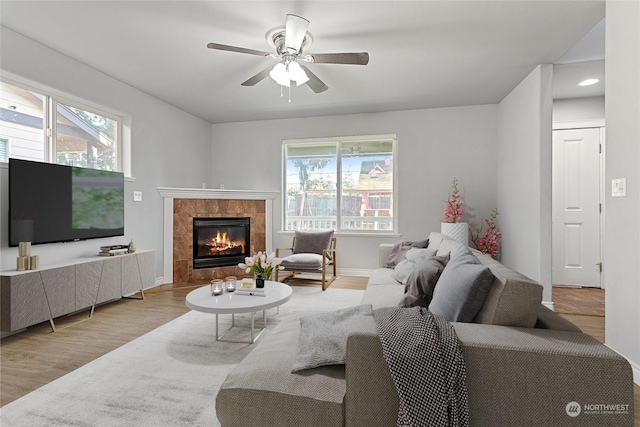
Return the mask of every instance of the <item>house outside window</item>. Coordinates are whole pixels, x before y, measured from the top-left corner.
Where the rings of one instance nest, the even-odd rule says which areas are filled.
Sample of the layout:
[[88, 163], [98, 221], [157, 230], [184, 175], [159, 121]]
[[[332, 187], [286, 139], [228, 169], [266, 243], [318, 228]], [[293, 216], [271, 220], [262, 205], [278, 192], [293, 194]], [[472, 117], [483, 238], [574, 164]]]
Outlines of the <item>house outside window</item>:
[[368, 136], [283, 141], [284, 186], [284, 230], [334, 230], [347, 233], [396, 233], [394, 213], [396, 198], [394, 194], [396, 135], [372, 135]]
[[121, 171], [120, 128], [121, 119], [96, 108], [86, 106], [19, 85], [0, 81], [0, 138], [7, 141], [8, 157], [113, 171]]

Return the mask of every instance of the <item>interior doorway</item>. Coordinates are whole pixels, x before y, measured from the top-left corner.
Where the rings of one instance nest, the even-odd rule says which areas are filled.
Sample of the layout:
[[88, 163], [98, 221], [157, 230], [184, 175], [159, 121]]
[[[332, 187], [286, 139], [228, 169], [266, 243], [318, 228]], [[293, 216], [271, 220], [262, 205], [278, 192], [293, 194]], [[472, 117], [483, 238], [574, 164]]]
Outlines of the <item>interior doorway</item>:
[[552, 178], [552, 281], [553, 285], [564, 285], [602, 288], [603, 231], [604, 159], [604, 123], [565, 123], [554, 125], [553, 135]]

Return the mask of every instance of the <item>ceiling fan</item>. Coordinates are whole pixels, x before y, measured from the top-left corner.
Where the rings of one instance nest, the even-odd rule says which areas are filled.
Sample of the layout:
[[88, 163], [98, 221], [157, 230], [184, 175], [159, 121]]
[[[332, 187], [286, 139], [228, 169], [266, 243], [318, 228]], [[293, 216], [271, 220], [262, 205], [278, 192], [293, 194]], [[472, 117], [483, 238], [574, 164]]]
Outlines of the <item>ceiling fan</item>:
[[297, 15], [287, 14], [285, 26], [276, 27], [266, 33], [265, 37], [270, 46], [275, 49], [275, 53], [215, 43], [209, 43], [207, 47], [212, 49], [249, 54], [273, 58], [281, 60], [275, 66], [271, 65], [242, 83], [243, 86], [253, 86], [269, 76], [282, 86], [290, 87], [292, 80], [298, 86], [306, 83], [316, 94], [327, 90], [328, 86], [299, 61], [313, 63], [336, 64], [367, 65], [369, 61], [369, 54], [365, 52], [305, 54], [305, 52], [313, 42], [313, 37], [308, 31], [309, 21]]

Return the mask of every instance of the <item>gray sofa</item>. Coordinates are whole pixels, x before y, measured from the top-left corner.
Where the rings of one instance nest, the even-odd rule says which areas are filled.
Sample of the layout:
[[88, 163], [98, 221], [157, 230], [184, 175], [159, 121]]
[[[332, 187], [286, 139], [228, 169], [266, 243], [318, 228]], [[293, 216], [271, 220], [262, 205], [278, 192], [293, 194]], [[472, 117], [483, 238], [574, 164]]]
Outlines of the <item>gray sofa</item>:
[[[633, 384], [631, 367], [623, 357], [582, 332], [574, 325], [541, 304], [542, 286], [489, 257], [474, 251], [477, 258], [492, 271], [494, 279], [484, 304], [472, 323], [453, 323], [465, 360], [471, 426], [633, 426]], [[399, 403], [396, 390], [382, 355], [382, 348], [373, 318], [365, 315], [354, 322], [348, 339], [345, 365], [325, 366], [292, 374], [300, 333], [299, 318], [287, 319], [274, 328], [226, 378], [216, 397], [217, 416], [223, 426], [391, 426], [396, 424]], [[393, 245], [380, 245], [380, 267], [372, 272], [362, 302], [374, 308], [397, 305], [404, 293], [404, 286], [391, 277], [393, 270], [384, 267]], [[454, 252], [460, 244], [438, 233], [431, 233], [429, 246], [441, 254]], [[582, 412], [576, 416], [576, 404]]]

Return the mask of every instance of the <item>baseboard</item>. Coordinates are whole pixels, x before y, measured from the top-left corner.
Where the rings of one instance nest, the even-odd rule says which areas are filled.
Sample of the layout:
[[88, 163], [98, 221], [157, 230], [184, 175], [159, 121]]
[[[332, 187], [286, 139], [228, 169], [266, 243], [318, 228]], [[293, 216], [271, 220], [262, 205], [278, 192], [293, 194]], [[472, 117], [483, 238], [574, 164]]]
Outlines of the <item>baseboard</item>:
[[354, 269], [348, 268], [344, 269], [338, 268], [337, 270], [337, 274], [340, 275], [348, 276], [365, 277], [369, 277], [371, 273], [372, 270], [368, 269]]
[[156, 287], [165, 284], [165, 280], [164, 276], [160, 276], [162, 277], [157, 277], [155, 280], [155, 285], [151, 287]]
[[550, 301], [542, 301], [542, 304], [548, 308], [553, 311], [555, 311], [555, 306], [554, 302]]

